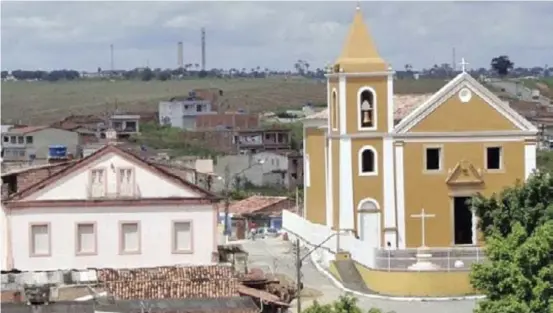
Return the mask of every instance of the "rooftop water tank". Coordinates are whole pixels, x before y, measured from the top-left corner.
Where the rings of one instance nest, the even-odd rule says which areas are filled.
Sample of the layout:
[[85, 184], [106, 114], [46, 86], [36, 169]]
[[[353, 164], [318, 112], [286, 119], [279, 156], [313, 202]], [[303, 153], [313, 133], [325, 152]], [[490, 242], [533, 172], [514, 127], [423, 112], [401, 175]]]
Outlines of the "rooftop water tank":
[[67, 156], [67, 147], [64, 145], [52, 145], [50, 146], [49, 147], [49, 158], [66, 158]]

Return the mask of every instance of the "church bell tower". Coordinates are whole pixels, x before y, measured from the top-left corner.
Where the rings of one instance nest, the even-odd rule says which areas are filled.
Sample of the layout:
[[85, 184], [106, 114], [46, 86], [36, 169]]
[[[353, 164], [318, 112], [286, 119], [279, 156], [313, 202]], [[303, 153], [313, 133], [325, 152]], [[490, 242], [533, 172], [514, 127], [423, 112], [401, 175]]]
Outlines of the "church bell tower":
[[341, 53], [327, 75], [328, 109], [328, 138], [327, 142], [329, 181], [327, 185], [327, 208], [333, 211], [333, 225], [334, 229], [353, 230], [360, 239], [367, 242], [368, 247], [397, 247], [397, 231], [396, 224], [393, 159], [393, 140], [389, 135], [393, 129], [393, 71], [379, 54], [359, 7], [357, 7]]

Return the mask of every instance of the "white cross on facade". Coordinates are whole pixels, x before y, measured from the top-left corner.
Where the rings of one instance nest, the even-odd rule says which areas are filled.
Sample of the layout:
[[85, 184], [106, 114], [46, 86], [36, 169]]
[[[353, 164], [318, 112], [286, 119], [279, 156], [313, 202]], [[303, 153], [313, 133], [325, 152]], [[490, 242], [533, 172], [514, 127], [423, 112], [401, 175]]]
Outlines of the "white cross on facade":
[[466, 72], [466, 65], [469, 65], [469, 63], [464, 60], [466, 59], [462, 58], [460, 63], [458, 64], [460, 64], [462, 68], [462, 72]]
[[414, 214], [410, 216], [414, 218], [419, 218], [421, 219], [422, 229], [421, 234], [422, 232], [422, 243], [421, 247], [426, 247], [425, 242], [425, 221], [427, 218], [431, 218], [436, 216], [433, 214], [426, 214], [424, 209], [422, 209], [421, 212], [421, 214]]

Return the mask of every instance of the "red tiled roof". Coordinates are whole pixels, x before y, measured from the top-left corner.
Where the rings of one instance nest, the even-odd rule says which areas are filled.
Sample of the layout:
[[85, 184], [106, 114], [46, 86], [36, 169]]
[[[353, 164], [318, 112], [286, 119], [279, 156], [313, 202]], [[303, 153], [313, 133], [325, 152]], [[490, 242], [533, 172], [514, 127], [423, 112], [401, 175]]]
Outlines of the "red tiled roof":
[[9, 133], [12, 133], [25, 134], [37, 131], [44, 129], [49, 128], [49, 126], [24, 126], [26, 127], [17, 128], [13, 128], [9, 130]]
[[279, 297], [268, 292], [263, 290], [256, 289], [242, 285], [238, 285], [238, 291], [241, 295], [245, 296], [249, 296], [267, 302], [287, 307], [289, 306], [289, 304], [282, 302]]
[[252, 196], [248, 198], [237, 202], [232, 204], [229, 208], [229, 212], [234, 213], [240, 214], [251, 213], [264, 209], [281, 202], [289, 199], [286, 197], [259, 196]]
[[[401, 120], [408, 114], [428, 100], [433, 94], [412, 94], [410, 95], [394, 95], [394, 120]], [[328, 119], [328, 108], [304, 118], [308, 120]]]
[[125, 269], [97, 269], [98, 279], [115, 298], [124, 300], [169, 299], [200, 298], [212, 298], [231, 297], [239, 295], [237, 289], [239, 282], [233, 271], [232, 267], [223, 265], [210, 265], [208, 266], [168, 267]]

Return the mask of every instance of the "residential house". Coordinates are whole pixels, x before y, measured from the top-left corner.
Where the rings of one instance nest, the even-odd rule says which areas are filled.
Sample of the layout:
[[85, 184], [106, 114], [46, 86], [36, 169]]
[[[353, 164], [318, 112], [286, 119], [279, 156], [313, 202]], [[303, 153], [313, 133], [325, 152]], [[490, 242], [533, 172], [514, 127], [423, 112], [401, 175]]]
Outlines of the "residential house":
[[194, 129], [195, 125], [195, 116], [212, 112], [211, 106], [211, 102], [198, 97], [192, 92], [190, 92], [188, 97], [175, 97], [167, 101], [161, 101], [158, 106], [159, 116], [159, 125], [168, 125], [183, 129]]
[[[249, 230], [253, 228], [268, 227], [278, 229], [282, 227], [282, 210], [294, 211], [296, 210], [294, 201], [286, 197], [262, 196], [252, 196], [248, 198], [234, 203], [229, 208], [229, 213], [232, 214], [232, 238], [243, 239], [247, 237]], [[224, 214], [223, 211], [218, 214]]]
[[132, 135], [138, 134], [139, 132], [140, 115], [126, 114], [116, 114], [108, 117], [108, 129], [112, 129], [116, 131], [119, 138], [128, 137]]
[[255, 153], [263, 151], [291, 150], [292, 142], [291, 130], [286, 128], [271, 128], [269, 129], [247, 129], [236, 131], [232, 139], [232, 144], [239, 153]]
[[80, 141], [78, 133], [72, 131], [46, 126], [27, 126], [19, 128], [12, 128], [2, 134], [2, 160], [7, 162], [14, 161], [35, 161], [39, 162], [48, 160], [52, 156], [50, 146], [64, 146], [66, 149], [66, 156], [78, 157], [81, 153], [80, 148]]
[[182, 177], [120, 148], [115, 145], [107, 145], [91, 155], [75, 162], [54, 174], [12, 194], [3, 203], [3, 212], [6, 225], [3, 229], [8, 248], [4, 260], [8, 267], [23, 270], [76, 269], [110, 267], [115, 268], [129, 268], [183, 264], [209, 264], [217, 250], [216, 222], [217, 216], [213, 203], [217, 200], [213, 194], [191, 183]]
[[[227, 155], [218, 157], [214, 172], [221, 177], [225, 177], [225, 173], [227, 166], [230, 177], [238, 175], [245, 180], [257, 186], [271, 186], [291, 189], [303, 183], [303, 163], [301, 154], [289, 151], [266, 151], [252, 154]], [[258, 164], [260, 160], [263, 160], [263, 164]]]

